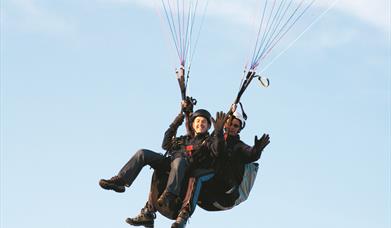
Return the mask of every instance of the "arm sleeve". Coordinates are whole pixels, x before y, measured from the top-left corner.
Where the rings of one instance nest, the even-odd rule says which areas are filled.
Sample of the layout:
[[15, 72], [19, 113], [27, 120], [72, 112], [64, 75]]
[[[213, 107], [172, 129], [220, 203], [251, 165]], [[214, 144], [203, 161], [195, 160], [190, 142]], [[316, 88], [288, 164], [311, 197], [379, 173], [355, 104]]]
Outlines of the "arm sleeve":
[[226, 146], [223, 133], [222, 131], [214, 131], [212, 135], [212, 139], [209, 145], [209, 148], [211, 152], [211, 156], [215, 158], [222, 154], [226, 151]]
[[261, 153], [263, 151], [256, 151], [255, 148], [248, 145], [241, 141], [240, 141], [236, 147], [236, 148], [234, 149], [239, 151], [237, 152], [241, 158], [246, 163], [250, 163], [256, 161], [260, 159]]
[[174, 140], [176, 136], [177, 130], [182, 123], [183, 123], [184, 116], [181, 112], [175, 119], [172, 124], [171, 123], [169, 127], [165, 132], [162, 144], [162, 148], [165, 150], [167, 150], [171, 149]]

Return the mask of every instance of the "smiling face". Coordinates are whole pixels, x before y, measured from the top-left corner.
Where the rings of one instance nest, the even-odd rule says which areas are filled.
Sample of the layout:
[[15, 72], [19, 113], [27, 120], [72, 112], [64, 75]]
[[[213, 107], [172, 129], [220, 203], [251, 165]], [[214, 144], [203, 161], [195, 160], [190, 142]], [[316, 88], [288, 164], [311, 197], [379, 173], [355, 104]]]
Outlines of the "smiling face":
[[232, 121], [227, 120], [224, 127], [227, 134], [231, 136], [237, 136], [240, 131], [241, 125], [241, 123], [239, 119], [233, 118]]
[[194, 129], [195, 134], [198, 134], [207, 132], [209, 130], [210, 126], [206, 118], [201, 116], [199, 116], [195, 118], [192, 124], [192, 128]]

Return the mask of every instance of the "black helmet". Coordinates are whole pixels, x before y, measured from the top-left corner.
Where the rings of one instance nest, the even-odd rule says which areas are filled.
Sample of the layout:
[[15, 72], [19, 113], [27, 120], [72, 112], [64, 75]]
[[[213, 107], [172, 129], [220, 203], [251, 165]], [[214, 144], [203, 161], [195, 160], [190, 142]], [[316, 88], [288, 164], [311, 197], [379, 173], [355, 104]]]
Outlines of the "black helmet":
[[207, 119], [207, 120], [210, 126], [211, 124], [211, 115], [207, 110], [203, 109], [199, 109], [197, 110], [191, 115], [190, 120], [190, 124], [192, 124], [195, 118], [201, 116]]

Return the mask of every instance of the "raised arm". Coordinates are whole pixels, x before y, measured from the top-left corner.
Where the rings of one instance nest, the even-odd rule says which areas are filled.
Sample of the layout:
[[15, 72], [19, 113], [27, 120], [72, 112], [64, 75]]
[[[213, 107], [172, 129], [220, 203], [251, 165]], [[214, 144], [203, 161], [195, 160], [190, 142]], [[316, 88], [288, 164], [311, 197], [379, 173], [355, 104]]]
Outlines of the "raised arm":
[[211, 120], [212, 124], [213, 122], [214, 128], [214, 132], [212, 136], [212, 144], [210, 145], [210, 149], [212, 153], [212, 156], [216, 157], [218, 156], [225, 151], [225, 142], [224, 138], [223, 129], [225, 123], [228, 117], [228, 115], [223, 112], [217, 112], [216, 115], [216, 119], [215, 121], [212, 117]]
[[241, 148], [237, 148], [240, 150], [240, 154], [244, 159], [246, 163], [248, 163], [259, 160], [264, 149], [270, 142], [270, 138], [268, 134], [263, 134], [263, 135], [259, 140], [257, 136], [255, 136], [254, 141], [254, 145], [255, 146], [251, 147], [243, 143], [241, 145], [237, 145]]
[[172, 146], [173, 140], [175, 139], [178, 127], [183, 123], [184, 119], [184, 115], [182, 112], [178, 114], [174, 121], [170, 124], [169, 128], [165, 132], [162, 144], [162, 148], [165, 150], [169, 150]]

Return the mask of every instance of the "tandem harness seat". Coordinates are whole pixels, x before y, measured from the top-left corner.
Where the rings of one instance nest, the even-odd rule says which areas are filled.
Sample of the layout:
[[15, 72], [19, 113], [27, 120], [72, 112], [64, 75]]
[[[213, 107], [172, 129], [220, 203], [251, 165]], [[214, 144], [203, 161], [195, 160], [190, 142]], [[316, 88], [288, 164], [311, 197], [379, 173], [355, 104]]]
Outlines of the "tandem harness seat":
[[179, 197], [168, 207], [161, 207], [157, 204], [157, 200], [164, 191], [168, 177], [168, 173], [163, 171], [155, 170], [153, 174], [149, 198], [149, 201], [159, 213], [168, 218], [174, 220], [176, 219], [181, 209], [185, 207], [188, 207], [191, 217], [197, 205], [208, 211], [219, 211], [231, 209], [247, 199], [254, 183], [259, 167], [258, 163], [251, 163], [246, 165], [242, 183], [231, 190], [227, 192], [217, 192], [213, 190], [218, 188], [217, 183], [213, 178], [216, 175], [212, 169], [196, 169], [188, 174], [185, 180], [186, 188], [182, 188], [182, 191]]

